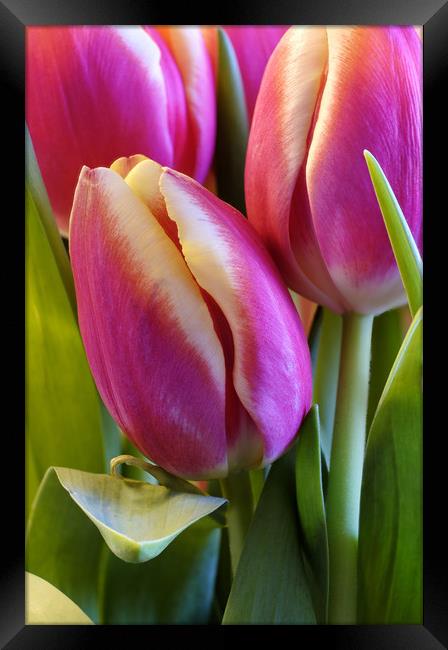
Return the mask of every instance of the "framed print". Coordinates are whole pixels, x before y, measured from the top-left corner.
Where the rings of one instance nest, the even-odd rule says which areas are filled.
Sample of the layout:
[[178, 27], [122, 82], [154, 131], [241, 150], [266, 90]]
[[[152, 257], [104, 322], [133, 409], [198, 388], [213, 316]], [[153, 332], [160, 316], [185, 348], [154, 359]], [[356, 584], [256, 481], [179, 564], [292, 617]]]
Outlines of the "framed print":
[[[369, 6], [357, 3], [280, 6], [264, 3], [251, 10], [197, 12], [194, 6], [177, 10], [139, 4], [5, 1], [0, 6], [2, 80], [6, 98], [4, 123], [5, 233], [5, 340], [13, 363], [6, 377], [3, 497], [4, 517], [0, 639], [4, 648], [73, 648], [108, 642], [132, 644], [134, 635], [188, 638], [214, 643], [266, 633], [344, 647], [416, 649], [448, 647], [443, 525], [443, 382], [427, 369], [440, 367], [444, 336], [440, 312], [443, 253], [436, 253], [444, 204], [442, 168], [436, 157], [444, 136], [448, 11], [442, 0]], [[8, 339], [25, 334], [23, 365], [18, 350]], [[25, 281], [25, 311], [20, 309], [22, 267]], [[423, 284], [423, 238], [428, 271]], [[25, 436], [18, 424], [24, 412]]]

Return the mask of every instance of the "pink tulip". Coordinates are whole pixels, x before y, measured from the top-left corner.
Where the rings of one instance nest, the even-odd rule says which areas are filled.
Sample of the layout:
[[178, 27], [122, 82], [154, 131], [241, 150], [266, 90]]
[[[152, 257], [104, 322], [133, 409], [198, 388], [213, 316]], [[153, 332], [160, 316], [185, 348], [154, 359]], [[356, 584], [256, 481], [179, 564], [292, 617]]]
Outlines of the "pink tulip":
[[120, 156], [128, 156], [137, 151], [193, 176], [202, 182], [206, 178], [214, 151], [215, 127], [215, 90], [211, 63], [200, 28], [175, 29], [169, 44], [157, 30], [149, 27], [31, 27], [27, 29], [27, 91], [26, 116], [38, 161], [61, 232], [66, 233], [74, 191], [83, 164], [93, 167], [110, 164]]
[[420, 38], [413, 27], [313, 28], [290, 28], [281, 40], [269, 61], [258, 96], [249, 140], [245, 174], [246, 202], [249, 219], [261, 235], [290, 287], [310, 299], [338, 312], [378, 313], [404, 303], [405, 294], [363, 155], [364, 148], [371, 151], [383, 168], [402, 208], [417, 243], [421, 247], [422, 211], [422, 51]]
[[311, 372], [309, 351], [303, 329], [285, 285], [253, 229], [240, 213], [187, 176], [138, 156], [117, 161], [109, 168], [83, 169], [77, 186], [70, 223], [70, 250], [76, 289], [80, 327], [88, 359], [101, 396], [123, 431], [148, 458], [176, 475], [197, 480], [226, 476], [230, 471], [266, 465], [283, 453], [294, 439], [311, 402]]

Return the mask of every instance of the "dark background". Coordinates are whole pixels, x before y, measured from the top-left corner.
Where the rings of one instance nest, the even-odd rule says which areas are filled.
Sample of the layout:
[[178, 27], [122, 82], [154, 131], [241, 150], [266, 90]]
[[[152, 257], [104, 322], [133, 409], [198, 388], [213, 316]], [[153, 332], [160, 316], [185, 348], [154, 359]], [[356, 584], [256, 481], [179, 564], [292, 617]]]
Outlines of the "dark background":
[[[448, 588], [446, 576], [447, 537], [445, 531], [447, 484], [446, 456], [444, 450], [447, 426], [444, 408], [446, 401], [446, 319], [443, 308], [447, 297], [447, 274], [442, 265], [448, 257], [443, 248], [446, 240], [442, 232], [447, 216], [447, 158], [448, 4], [441, 0], [313, 0], [306, 3], [299, 0], [265, 0], [237, 5], [227, 0], [200, 5], [189, 0], [178, 7], [171, 2], [126, 0], [5, 0], [0, 5], [0, 104], [3, 110], [0, 125], [1, 202], [0, 271], [1, 322], [3, 329], [0, 345], [2, 381], [1, 412], [2, 416], [0, 491], [0, 645], [11, 650], [26, 648], [50, 650], [92, 647], [99, 644], [126, 647], [134, 643], [147, 647], [163, 644], [213, 644], [218, 648], [238, 642], [252, 646], [259, 641], [306, 648], [322, 645], [347, 650], [419, 650], [448, 648]], [[425, 310], [424, 351], [424, 626], [239, 626], [235, 627], [139, 626], [24, 626], [24, 300], [24, 38], [26, 25], [40, 24], [257, 24], [424, 24], [424, 231], [425, 263], [424, 301]]]

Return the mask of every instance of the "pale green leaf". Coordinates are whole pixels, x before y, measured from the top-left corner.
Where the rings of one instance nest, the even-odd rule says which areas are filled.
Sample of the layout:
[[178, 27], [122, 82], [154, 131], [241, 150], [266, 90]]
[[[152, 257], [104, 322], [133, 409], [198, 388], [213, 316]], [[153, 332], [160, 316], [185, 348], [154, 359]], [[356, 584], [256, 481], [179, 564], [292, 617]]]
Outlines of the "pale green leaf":
[[272, 624], [276, 623], [303, 624], [315, 623], [316, 619], [304, 567], [296, 502], [294, 464], [296, 450], [294, 446], [291, 451], [272, 465], [269, 473], [244, 545], [223, 619], [224, 624]]
[[321, 453], [319, 414], [318, 406], [314, 405], [305, 420], [301, 427], [297, 444], [296, 469], [296, 490], [301, 529], [303, 534], [304, 548], [315, 581], [314, 590], [315, 609], [319, 614], [320, 623], [326, 623], [328, 592], [328, 544], [326, 518], [322, 480]]
[[423, 295], [422, 282], [423, 269], [421, 257], [404, 215], [392, 189], [385, 175], [378, 162], [371, 153], [366, 150], [364, 154], [377, 198], [386, 226], [397, 263], [407, 295], [411, 312], [413, 317], [422, 304]]
[[359, 623], [388, 624], [396, 623], [421, 624], [422, 620], [422, 323], [422, 308], [415, 317], [401, 347], [381, 397], [369, 434], [364, 467], [361, 500], [359, 551]]
[[126, 562], [144, 562], [157, 556], [186, 528], [226, 503], [226, 499], [196, 494], [175, 492], [162, 486], [101, 474], [95, 474], [64, 468], [55, 468], [58, 478], [63, 486], [78, 505], [97, 527], [112, 552]]
[[217, 97], [217, 122], [216, 165], [218, 196], [245, 214], [244, 185], [244, 169], [249, 127], [243, 84], [237, 58], [230, 39], [222, 29], [218, 29], [218, 64]]
[[26, 572], [26, 588], [25, 595], [26, 599], [25, 614], [25, 621], [27, 625], [32, 624], [68, 625], [87, 624], [92, 624], [91, 619], [70, 599], [63, 593], [51, 584], [36, 575]]

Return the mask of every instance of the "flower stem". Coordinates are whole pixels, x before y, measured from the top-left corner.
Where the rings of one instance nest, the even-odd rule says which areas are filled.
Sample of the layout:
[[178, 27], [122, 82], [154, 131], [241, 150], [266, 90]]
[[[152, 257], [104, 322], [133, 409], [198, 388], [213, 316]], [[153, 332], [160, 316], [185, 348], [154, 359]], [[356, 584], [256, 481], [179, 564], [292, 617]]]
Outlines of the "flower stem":
[[356, 624], [357, 591], [357, 558], [361, 485], [365, 446], [372, 328], [374, 316], [349, 313], [344, 315], [338, 389], [327, 498], [327, 517], [329, 548], [330, 572], [328, 623]]
[[227, 509], [227, 518], [232, 571], [233, 576], [235, 575], [239, 560], [246, 536], [253, 514], [253, 498], [249, 473], [246, 470], [241, 472], [232, 474], [220, 481], [223, 495], [229, 502]]

